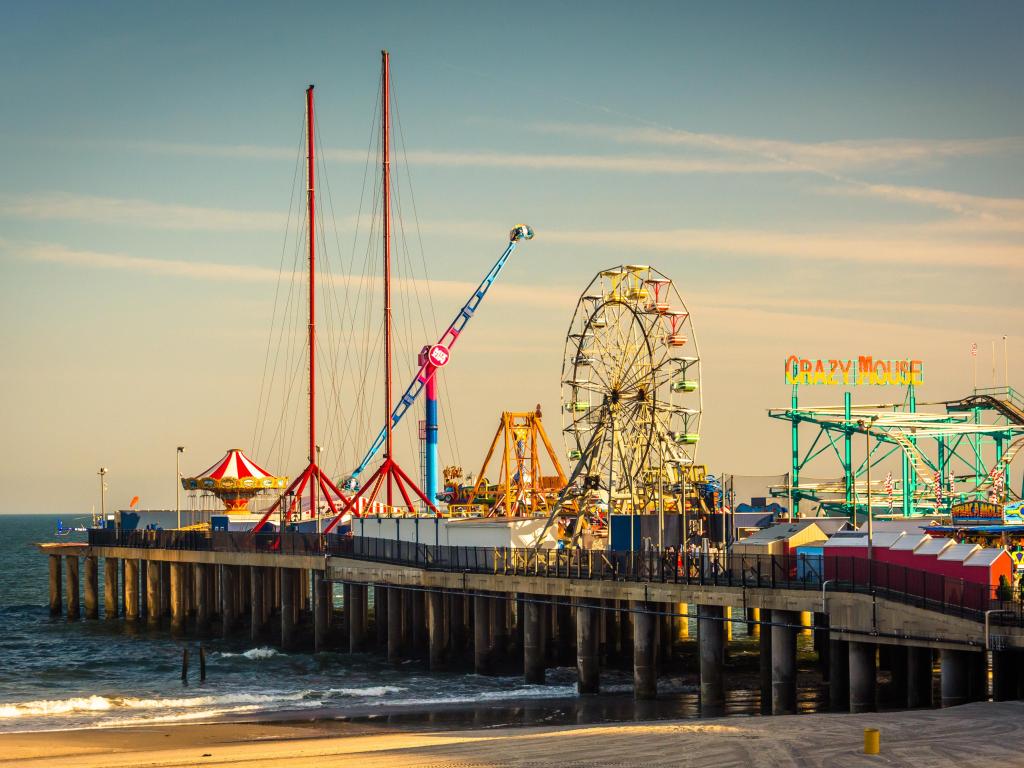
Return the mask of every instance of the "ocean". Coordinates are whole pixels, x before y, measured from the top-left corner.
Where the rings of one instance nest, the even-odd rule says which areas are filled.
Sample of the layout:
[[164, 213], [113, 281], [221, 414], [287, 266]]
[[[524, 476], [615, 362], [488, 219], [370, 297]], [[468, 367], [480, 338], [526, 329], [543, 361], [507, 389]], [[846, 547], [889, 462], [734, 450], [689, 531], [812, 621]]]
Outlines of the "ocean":
[[[576, 668], [549, 669], [547, 685], [526, 685], [519, 676], [480, 676], [463, 672], [430, 673], [419, 661], [395, 666], [374, 654], [322, 653], [287, 653], [240, 638], [203, 640], [207, 653], [207, 680], [200, 684], [195, 661], [188, 686], [181, 683], [182, 651], [188, 645], [196, 656], [197, 639], [172, 639], [168, 632], [101, 620], [72, 622], [48, 616], [48, 561], [33, 544], [53, 539], [59, 516], [9, 515], [0, 519], [0, 732], [106, 727], [162, 723], [275, 718], [337, 718], [456, 726], [605, 721], [698, 716], [698, 679], [684, 670], [659, 677], [659, 701], [634, 704], [629, 670], [601, 670], [601, 695], [579, 698], [575, 691]], [[738, 669], [727, 693], [727, 712], [743, 716], [758, 713], [756, 642], [738, 631], [730, 650], [731, 663]], [[810, 678], [800, 691], [801, 710], [815, 710], [821, 698], [820, 683]], [[72, 534], [63, 540], [82, 540], [85, 534]], [[799, 638], [806, 653], [807, 638]]]

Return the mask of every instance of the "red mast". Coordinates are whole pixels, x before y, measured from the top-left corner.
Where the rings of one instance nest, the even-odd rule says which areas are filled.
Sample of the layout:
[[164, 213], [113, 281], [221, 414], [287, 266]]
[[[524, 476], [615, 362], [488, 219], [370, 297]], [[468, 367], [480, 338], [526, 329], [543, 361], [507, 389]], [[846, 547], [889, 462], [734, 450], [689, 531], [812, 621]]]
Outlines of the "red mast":
[[385, 354], [385, 446], [384, 461], [354, 495], [342, 505], [341, 510], [323, 532], [328, 533], [341, 521], [345, 514], [353, 510], [361, 499], [366, 499], [371, 506], [383, 488], [388, 507], [393, 507], [392, 483], [397, 487], [403, 503], [411, 516], [418, 514], [413, 497], [417, 498], [435, 515], [440, 516], [438, 509], [431, 499], [423, 492], [394, 459], [392, 440], [393, 423], [392, 418], [392, 316], [391, 293], [391, 204], [390, 153], [390, 56], [386, 50], [382, 50], [382, 80], [381, 95], [382, 129], [381, 134], [382, 162], [384, 290]]
[[301, 518], [301, 499], [307, 487], [309, 488], [310, 517], [319, 517], [319, 494], [322, 492], [333, 517], [332, 528], [337, 524], [343, 513], [351, 508], [351, 502], [319, 468], [316, 443], [315, 334], [315, 320], [316, 316], [315, 289], [316, 264], [315, 259], [316, 228], [315, 205], [315, 183], [314, 86], [310, 85], [306, 91], [307, 157], [308, 256], [309, 282], [308, 311], [308, 404], [309, 424], [308, 465], [268, 510], [253, 529], [251, 533], [259, 533], [283, 502], [289, 499], [284, 517], [285, 524], [291, 519], [297, 507]]
[[[392, 341], [391, 336], [392, 320], [391, 297], [391, 214], [390, 171], [390, 106], [389, 91], [390, 81], [389, 52], [382, 49], [382, 173], [383, 221], [384, 297], [385, 375], [385, 416], [386, 428], [385, 459], [392, 458], [392, 386], [391, 382], [392, 364]], [[386, 484], [386, 504], [392, 506], [392, 480], [389, 472]]]
[[[314, 87], [311, 83], [306, 92], [307, 102], [308, 186], [307, 196], [309, 239], [308, 245], [309, 253], [308, 362], [309, 366], [308, 377], [309, 443], [308, 461], [319, 477], [319, 470], [316, 453], [315, 429], [315, 316], [315, 183], [314, 101], [313, 94]], [[318, 514], [316, 492], [318, 483], [309, 483], [311, 516]]]

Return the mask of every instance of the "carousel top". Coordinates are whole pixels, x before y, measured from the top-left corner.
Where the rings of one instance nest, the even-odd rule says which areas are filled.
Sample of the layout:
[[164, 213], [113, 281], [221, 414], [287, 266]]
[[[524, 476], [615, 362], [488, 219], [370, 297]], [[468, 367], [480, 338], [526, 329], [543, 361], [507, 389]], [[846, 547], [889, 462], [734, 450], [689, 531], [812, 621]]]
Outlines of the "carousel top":
[[229, 491], [233, 490], [250, 491], [258, 491], [285, 487], [288, 481], [288, 477], [277, 477], [264, 470], [247, 457], [240, 449], [229, 449], [224, 457], [203, 472], [194, 477], [182, 478], [182, 487], [187, 490], [196, 490]]

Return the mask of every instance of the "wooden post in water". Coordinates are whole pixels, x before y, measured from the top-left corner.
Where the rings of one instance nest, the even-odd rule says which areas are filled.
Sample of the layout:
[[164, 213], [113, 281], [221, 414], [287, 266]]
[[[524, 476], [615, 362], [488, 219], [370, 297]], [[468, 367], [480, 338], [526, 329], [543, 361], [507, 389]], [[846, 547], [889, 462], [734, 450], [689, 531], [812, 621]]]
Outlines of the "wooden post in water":
[[124, 591], [124, 612], [126, 620], [133, 622], [138, 620], [140, 607], [140, 592], [139, 561], [134, 559], [125, 559], [123, 579]]
[[79, 593], [79, 561], [77, 556], [67, 556], [65, 565], [66, 579], [67, 607], [67, 618], [69, 621], [78, 620], [80, 616]]
[[83, 558], [84, 562], [84, 610], [86, 619], [95, 620], [99, 618], [98, 590], [98, 559], [96, 556], [88, 555]]
[[181, 678], [183, 685], [188, 685], [189, 651], [187, 645], [183, 650], [182, 663]]
[[62, 586], [61, 582], [62, 570], [61, 555], [49, 555], [49, 607], [51, 616], [60, 616], [62, 612]]
[[120, 576], [119, 559], [107, 557], [104, 561], [104, 615], [107, 620], [116, 620], [119, 616], [119, 591]]
[[205, 682], [206, 678], [206, 656], [205, 647], [200, 644], [199, 649], [200, 680], [200, 682]]

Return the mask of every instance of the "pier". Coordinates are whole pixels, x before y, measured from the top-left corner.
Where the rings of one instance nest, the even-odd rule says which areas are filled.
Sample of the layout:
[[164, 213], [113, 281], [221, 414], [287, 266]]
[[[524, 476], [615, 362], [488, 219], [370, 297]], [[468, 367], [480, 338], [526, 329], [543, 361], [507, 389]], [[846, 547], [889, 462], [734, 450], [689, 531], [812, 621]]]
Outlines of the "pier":
[[[631, 661], [636, 699], [657, 697], [659, 672], [691, 618], [696, 618], [702, 714], [723, 714], [728, 671], [727, 658], [733, 622], [745, 622], [758, 637], [763, 712], [771, 715], [797, 712], [797, 633], [810, 630], [832, 709], [865, 713], [878, 707], [878, 672], [884, 668], [891, 676], [889, 706], [911, 708], [1024, 698], [1024, 620], [1019, 602], [991, 599], [980, 606], [965, 599], [963, 585], [944, 584], [937, 600], [896, 588], [901, 576], [883, 562], [861, 574], [850, 568], [845, 579], [827, 580], [813, 562], [802, 562], [799, 580], [794, 556], [733, 556], [719, 560], [679, 558], [676, 554], [454, 547], [328, 535], [93, 530], [88, 544], [42, 544], [49, 561], [51, 614], [72, 621], [101, 619], [150, 624], [182, 637], [245, 637], [289, 650], [370, 652], [394, 662], [417, 658], [437, 670], [471, 659], [477, 674], [521, 674], [528, 683], [543, 683], [546, 669], [576, 661], [579, 694], [600, 695], [602, 667]], [[102, 612], [98, 575], [103, 571]]]

